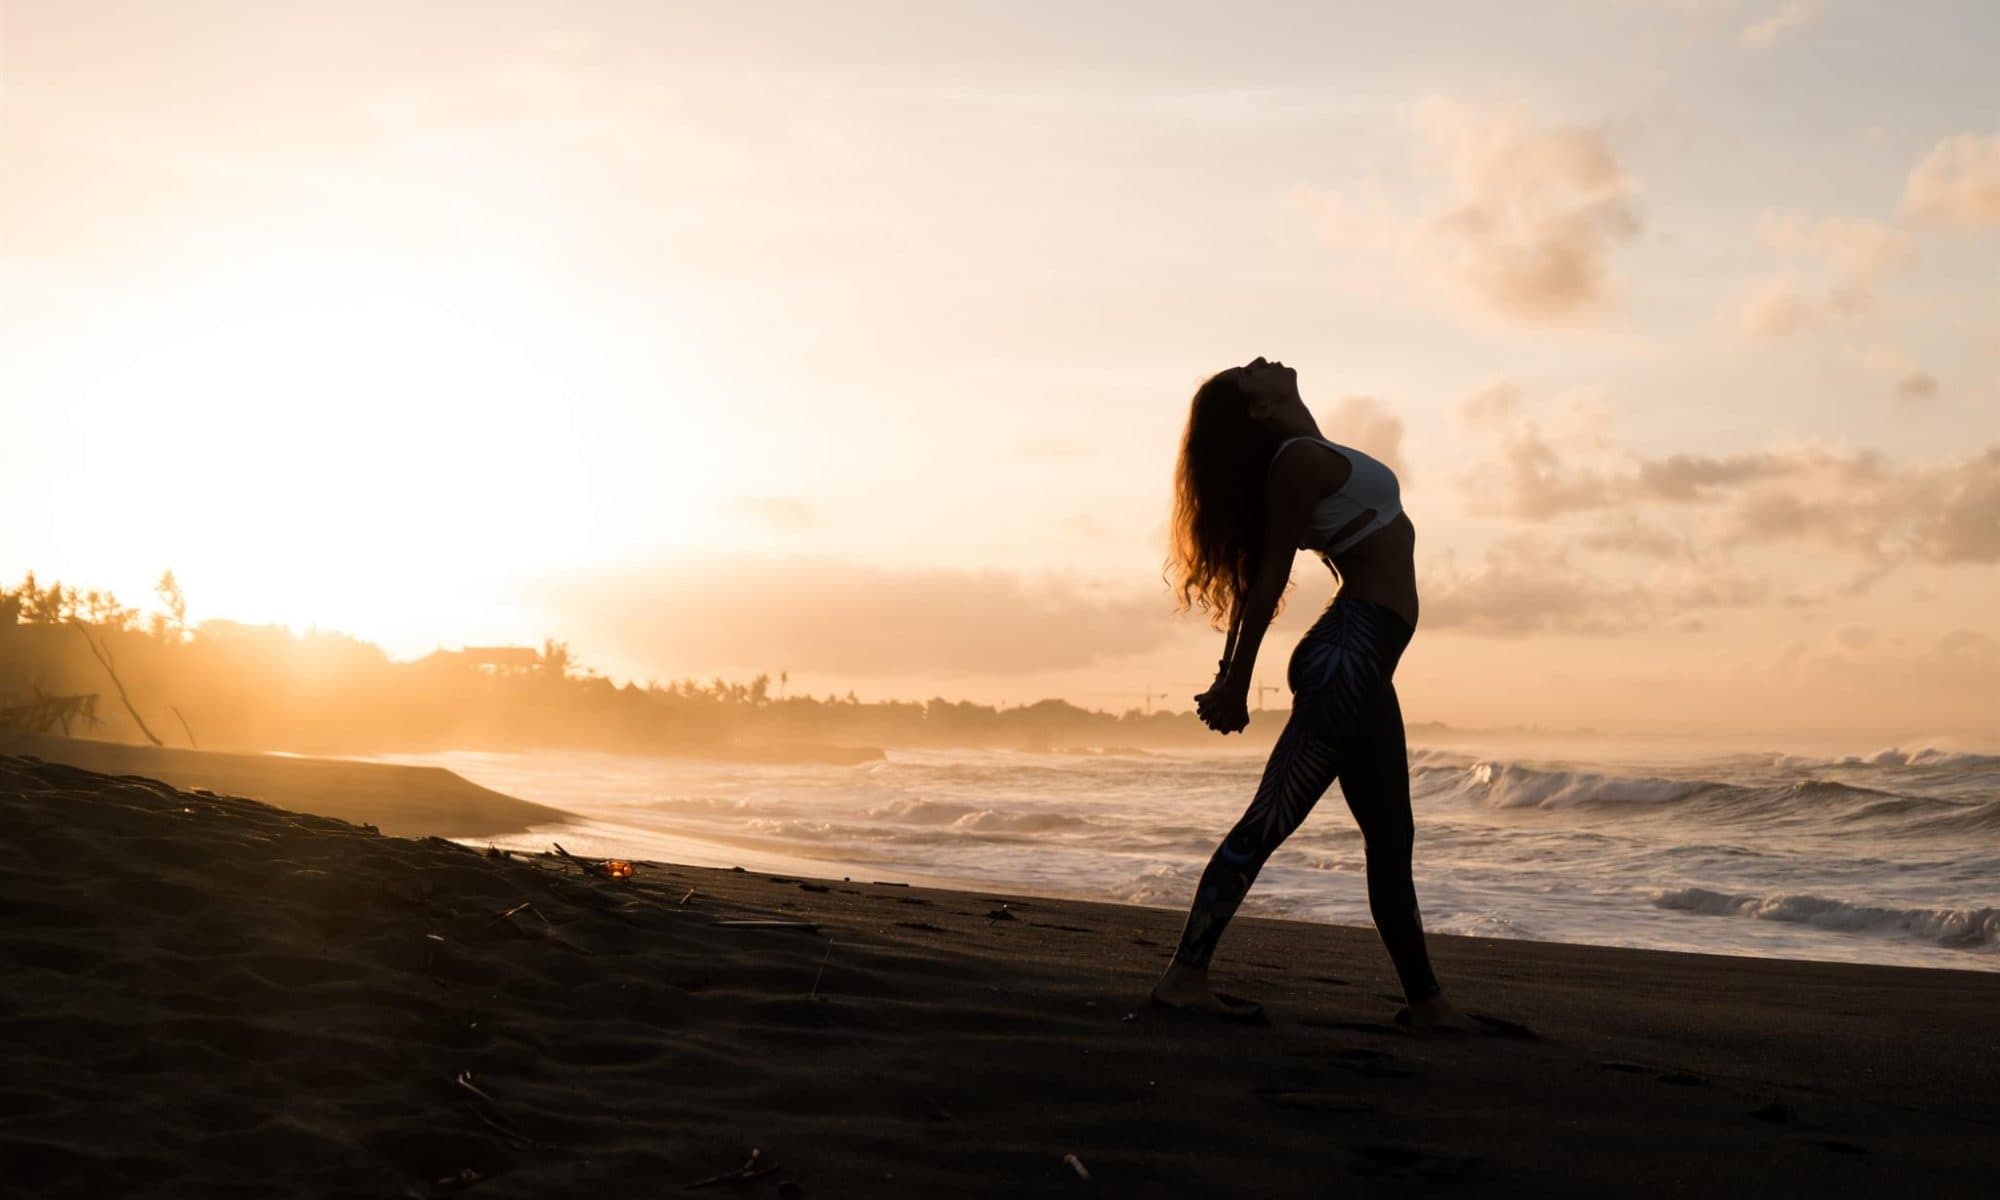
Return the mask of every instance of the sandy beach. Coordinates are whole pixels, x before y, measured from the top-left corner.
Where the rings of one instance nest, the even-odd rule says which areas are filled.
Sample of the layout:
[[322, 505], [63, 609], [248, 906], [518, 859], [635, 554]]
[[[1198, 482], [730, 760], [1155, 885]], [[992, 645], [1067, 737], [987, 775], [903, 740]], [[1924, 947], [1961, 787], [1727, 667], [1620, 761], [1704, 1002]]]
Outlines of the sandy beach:
[[534, 808], [437, 771], [176, 752], [177, 787], [121, 769], [123, 748], [90, 750], [109, 774], [43, 761], [11, 740], [3, 752], [6, 1081], [0, 1135], [12, 1187], [36, 1195], [274, 1196], [712, 1194], [779, 1196], [1260, 1195], [1981, 1195], [2000, 1168], [2000, 975], [1438, 937], [1438, 969], [1486, 1035], [1420, 1040], [1388, 1022], [1398, 997], [1372, 930], [1242, 918], [1217, 959], [1218, 985], [1265, 1001], [1268, 1025], [1222, 1025], [1149, 1009], [1144, 999], [1181, 922], [1167, 910], [647, 863], [621, 881], [554, 856], [493, 855], [430, 835], [519, 828]]
[[228, 795], [268, 797], [292, 809], [336, 818], [395, 836], [494, 837], [565, 819], [567, 813], [476, 785], [449, 771], [435, 768], [268, 754], [228, 753], [152, 747], [125, 743], [0, 732], [0, 754], [31, 756], [113, 775], [140, 775], [187, 789], [201, 789]]

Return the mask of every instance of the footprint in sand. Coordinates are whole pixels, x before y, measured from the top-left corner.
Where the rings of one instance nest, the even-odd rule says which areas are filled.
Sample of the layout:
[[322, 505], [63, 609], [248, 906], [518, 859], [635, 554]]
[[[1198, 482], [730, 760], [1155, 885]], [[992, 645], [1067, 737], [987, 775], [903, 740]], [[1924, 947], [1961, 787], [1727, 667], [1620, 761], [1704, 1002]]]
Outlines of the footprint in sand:
[[1300, 1023], [1311, 1027], [1386, 1036], [1407, 1036], [1407, 1031], [1396, 1026], [1376, 1022], [1307, 1018], [1301, 1018]]
[[1335, 1092], [1268, 1089], [1257, 1089], [1255, 1094], [1262, 1099], [1279, 1107], [1309, 1111], [1354, 1114], [1373, 1112], [1377, 1106], [1372, 1102]]
[[1517, 1040], [1540, 1041], [1540, 1036], [1524, 1024], [1506, 1019], [1483, 1014], [1474, 1013], [1469, 1016], [1482, 1027], [1477, 1031], [1487, 1036]]
[[1477, 1159], [1472, 1156], [1418, 1145], [1391, 1143], [1380, 1143], [1353, 1147], [1357, 1173], [1368, 1175], [1398, 1175], [1407, 1173], [1433, 1177], [1452, 1177], [1464, 1175], [1476, 1165]]
[[1342, 1048], [1320, 1056], [1328, 1065], [1367, 1079], [1404, 1079], [1418, 1077], [1423, 1073], [1415, 1062], [1384, 1051], [1362, 1048]]

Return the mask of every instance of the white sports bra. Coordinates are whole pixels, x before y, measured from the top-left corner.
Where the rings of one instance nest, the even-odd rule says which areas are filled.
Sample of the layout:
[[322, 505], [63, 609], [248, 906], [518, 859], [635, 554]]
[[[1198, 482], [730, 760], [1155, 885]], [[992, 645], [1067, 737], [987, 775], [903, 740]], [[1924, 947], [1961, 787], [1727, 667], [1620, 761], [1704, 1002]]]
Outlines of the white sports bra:
[[[1339, 452], [1351, 463], [1350, 475], [1340, 488], [1316, 502], [1300, 549], [1314, 550], [1329, 558], [1342, 554], [1402, 514], [1399, 486], [1393, 471], [1378, 460], [1359, 451], [1322, 438], [1307, 436], [1286, 439], [1273, 454], [1273, 459], [1294, 441], [1314, 440]], [[1372, 512], [1372, 518], [1335, 544], [1328, 540], [1345, 527]]]

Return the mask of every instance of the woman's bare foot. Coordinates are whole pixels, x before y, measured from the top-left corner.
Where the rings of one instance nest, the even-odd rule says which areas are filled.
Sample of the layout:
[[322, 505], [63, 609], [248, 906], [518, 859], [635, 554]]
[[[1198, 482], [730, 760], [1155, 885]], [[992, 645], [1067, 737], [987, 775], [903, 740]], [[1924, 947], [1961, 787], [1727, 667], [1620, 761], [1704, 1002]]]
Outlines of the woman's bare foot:
[[1170, 1003], [1199, 1004], [1203, 999], [1212, 997], [1207, 980], [1206, 969], [1190, 967], [1175, 959], [1170, 963], [1152, 990], [1153, 996]]
[[1471, 1034], [1478, 1030], [1472, 1021], [1457, 1011], [1440, 992], [1422, 1000], [1410, 1004], [1398, 1014], [1399, 1023], [1407, 1025], [1415, 1034]]
[[1151, 998], [1155, 1004], [1187, 1012], [1241, 1020], [1256, 1020], [1262, 1017], [1261, 1005], [1235, 997], [1217, 994], [1209, 989], [1206, 970], [1188, 967], [1174, 961], [1152, 989]]

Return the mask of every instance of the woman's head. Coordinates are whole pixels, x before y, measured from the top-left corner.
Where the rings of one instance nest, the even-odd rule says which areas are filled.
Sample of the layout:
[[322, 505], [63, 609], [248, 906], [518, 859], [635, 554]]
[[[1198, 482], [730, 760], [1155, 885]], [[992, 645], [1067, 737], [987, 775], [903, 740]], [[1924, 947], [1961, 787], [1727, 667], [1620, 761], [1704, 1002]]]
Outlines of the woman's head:
[[1229, 377], [1242, 397], [1246, 414], [1253, 423], [1264, 426], [1276, 426], [1289, 420], [1304, 405], [1298, 390], [1296, 370], [1276, 361], [1268, 361], [1260, 356], [1243, 366], [1228, 368], [1210, 380]]
[[1207, 613], [1211, 624], [1218, 626], [1249, 586], [1264, 524], [1263, 500], [1266, 471], [1286, 428], [1303, 408], [1295, 370], [1259, 357], [1246, 365], [1222, 370], [1202, 383], [1193, 396], [1176, 469], [1167, 571], [1181, 611], [1192, 607]]

